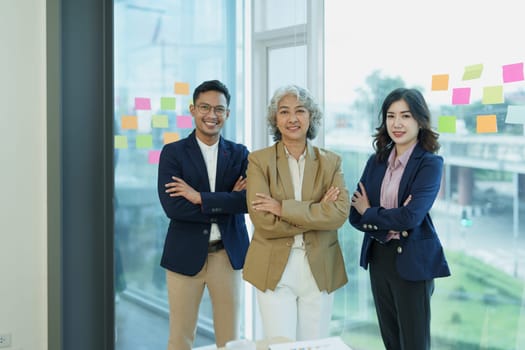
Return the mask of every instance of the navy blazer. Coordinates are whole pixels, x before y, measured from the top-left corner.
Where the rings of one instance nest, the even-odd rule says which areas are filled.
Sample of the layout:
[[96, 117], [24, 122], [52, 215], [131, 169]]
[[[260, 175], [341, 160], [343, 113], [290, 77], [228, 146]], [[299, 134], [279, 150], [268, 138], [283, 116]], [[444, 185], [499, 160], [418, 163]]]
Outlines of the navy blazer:
[[[398, 244], [397, 251], [396, 268], [402, 278], [411, 281], [429, 280], [438, 277], [450, 276], [450, 272], [442, 247], [429, 213], [439, 191], [442, 174], [443, 158], [425, 150], [418, 144], [414, 149], [408, 161], [400, 182], [398, 197], [398, 208], [386, 209], [380, 206], [380, 197], [382, 181], [387, 169], [388, 161], [379, 162], [374, 154], [369, 159], [360, 180], [363, 184], [367, 193], [371, 206], [361, 216], [353, 206], [350, 212], [349, 220], [353, 227], [365, 233], [361, 250], [360, 265], [366, 270], [371, 257], [371, 247], [374, 240], [384, 244], [389, 230], [400, 231], [400, 240], [391, 241], [390, 244]], [[411, 200], [406, 207], [402, 205], [409, 195], [413, 195]]]
[[[221, 137], [219, 141], [215, 190], [211, 193], [205, 161], [193, 131], [187, 138], [165, 145], [161, 151], [158, 172], [158, 194], [163, 208], [170, 221], [165, 240], [161, 262], [161, 266], [169, 270], [186, 275], [193, 276], [201, 270], [207, 258], [210, 234], [212, 222], [218, 224], [223, 242], [233, 268], [242, 269], [249, 242], [244, 216], [247, 211], [246, 190], [231, 192], [239, 176], [246, 176], [248, 149], [243, 145], [234, 143]], [[195, 205], [183, 197], [170, 197], [164, 185], [172, 181], [172, 175], [181, 178], [190, 186], [201, 193], [202, 205]]]

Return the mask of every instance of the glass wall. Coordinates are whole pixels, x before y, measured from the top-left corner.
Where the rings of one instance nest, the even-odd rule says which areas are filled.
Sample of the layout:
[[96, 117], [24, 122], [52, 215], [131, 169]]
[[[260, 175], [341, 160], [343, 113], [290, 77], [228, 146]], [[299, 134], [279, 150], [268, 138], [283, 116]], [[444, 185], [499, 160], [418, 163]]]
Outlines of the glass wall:
[[[168, 325], [167, 295], [164, 270], [159, 265], [168, 221], [160, 205], [156, 190], [158, 159], [162, 145], [186, 137], [193, 129], [192, 117], [189, 112], [193, 89], [204, 80], [219, 79], [229, 87], [232, 95], [231, 114], [222, 136], [243, 142], [243, 109], [244, 73], [243, 2], [227, 0], [160, 0], [156, 1], [136, 0], [114, 1], [115, 31], [115, 116], [114, 125], [115, 141], [115, 250], [116, 322], [117, 338], [116, 349], [164, 349], [167, 343]], [[209, 338], [203, 342], [213, 343], [210, 303], [205, 295], [200, 311], [199, 326], [200, 334], [208, 334]]]
[[[326, 147], [342, 154], [348, 188], [354, 189], [372, 148], [372, 135], [378, 123], [378, 112], [383, 98], [394, 88], [403, 86], [421, 89], [430, 105], [433, 125], [440, 134], [441, 150], [445, 163], [441, 193], [431, 213], [446, 252], [452, 276], [436, 280], [436, 287], [432, 301], [432, 349], [525, 349], [524, 279], [525, 275], [525, 137], [525, 86], [524, 75], [525, 47], [521, 42], [523, 23], [518, 1], [505, 0], [494, 3], [468, 3], [449, 0], [429, 2], [411, 0], [371, 2], [325, 1], [325, 55]], [[367, 272], [357, 267], [362, 235], [347, 223], [341, 231], [350, 283], [338, 293], [333, 332], [341, 336], [354, 349], [384, 349], [380, 339]]]
[[[495, 4], [466, 4], [449, 0], [431, 3], [411, 0], [354, 3], [342, 0], [324, 1], [325, 12], [307, 13], [316, 0], [251, 1], [254, 28], [245, 28], [244, 1], [238, 0], [119, 0], [115, 0], [115, 260], [117, 349], [164, 348], [167, 338], [167, 306], [164, 270], [158, 265], [168, 222], [156, 197], [157, 159], [163, 144], [187, 136], [193, 127], [188, 109], [193, 88], [204, 80], [221, 78], [232, 90], [232, 114], [223, 135], [239, 142], [249, 141], [249, 149], [262, 148], [272, 141], [265, 132], [264, 110], [275, 87], [291, 82], [306, 86], [312, 80], [310, 67], [317, 58], [310, 41], [313, 28], [307, 21], [324, 15], [324, 68], [325, 134], [321, 136], [326, 146], [342, 155], [347, 185], [352, 191], [369, 156], [380, 103], [389, 91], [400, 86], [421, 88], [431, 108], [434, 128], [440, 133], [441, 153], [445, 160], [442, 189], [431, 213], [446, 251], [453, 276], [437, 280], [432, 303], [433, 349], [525, 349], [524, 287], [525, 269], [525, 130], [525, 84], [523, 73], [525, 46], [521, 44], [521, 5], [518, 0], [503, 0]], [[332, 334], [339, 335], [354, 349], [382, 349], [367, 273], [357, 265], [362, 237], [347, 222], [339, 232], [350, 282], [336, 293]], [[204, 345], [213, 342], [210, 304], [204, 299], [198, 324]], [[248, 302], [246, 325], [256, 323], [258, 309]], [[253, 69], [247, 73], [244, 49], [250, 43]], [[247, 336], [260, 337], [258, 325], [249, 328]], [[162, 317], [160, 323], [153, 323], [148, 315], [152, 312]], [[244, 105], [253, 105], [251, 115], [244, 110]], [[251, 116], [251, 123], [237, 116]], [[250, 135], [243, 134], [247, 122]]]

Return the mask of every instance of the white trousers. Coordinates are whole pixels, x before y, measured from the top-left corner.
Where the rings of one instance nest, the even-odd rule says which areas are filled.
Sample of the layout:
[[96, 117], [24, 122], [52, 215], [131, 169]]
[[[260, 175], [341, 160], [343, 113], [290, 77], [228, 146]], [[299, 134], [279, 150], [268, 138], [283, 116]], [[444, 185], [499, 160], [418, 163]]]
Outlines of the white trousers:
[[299, 341], [328, 337], [333, 304], [333, 293], [319, 290], [311, 271], [304, 249], [293, 248], [280, 281], [274, 291], [268, 290], [264, 292], [257, 290], [257, 295], [263, 326], [264, 338], [270, 338], [280, 336]]

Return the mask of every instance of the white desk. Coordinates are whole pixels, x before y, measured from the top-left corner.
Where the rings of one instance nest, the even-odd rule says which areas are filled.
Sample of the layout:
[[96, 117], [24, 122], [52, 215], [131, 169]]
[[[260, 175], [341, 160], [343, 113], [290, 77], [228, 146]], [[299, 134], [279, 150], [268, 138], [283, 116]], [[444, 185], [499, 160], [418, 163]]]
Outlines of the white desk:
[[[267, 340], [262, 340], [256, 341], [256, 344], [257, 350], [267, 350], [269, 345], [272, 344], [285, 343], [291, 341], [287, 338], [283, 337], [277, 337]], [[223, 347], [217, 349], [215, 345], [207, 345], [209, 346], [204, 346], [195, 348], [192, 350], [227, 350]]]

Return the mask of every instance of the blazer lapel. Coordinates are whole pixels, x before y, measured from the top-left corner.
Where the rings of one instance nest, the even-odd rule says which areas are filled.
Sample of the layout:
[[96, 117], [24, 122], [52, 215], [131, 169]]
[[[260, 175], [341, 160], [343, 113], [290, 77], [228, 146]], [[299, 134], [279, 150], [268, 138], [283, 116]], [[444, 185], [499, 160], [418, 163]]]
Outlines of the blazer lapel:
[[315, 174], [317, 174], [319, 164], [317, 156], [312, 145], [308, 141], [307, 146], [307, 152], [305, 160], [305, 165], [303, 178], [302, 191], [302, 200], [308, 200], [312, 199], [312, 194], [314, 189], [315, 183]]
[[404, 201], [405, 201], [409, 194], [405, 193], [408, 187], [410, 182], [413, 180], [414, 174], [419, 162], [419, 160], [424, 151], [419, 145], [416, 145], [408, 161], [402, 176], [399, 187], [398, 196], [398, 205], [401, 206]]
[[217, 161], [216, 180], [215, 191], [222, 190], [225, 178], [224, 174], [229, 167], [231, 160], [231, 152], [221, 137], [219, 142], [218, 149]]
[[280, 182], [282, 187], [281, 190], [284, 194], [284, 198], [295, 198], [294, 190], [290, 172], [289, 167], [288, 160], [285, 151], [284, 146], [281, 141], [276, 144], [276, 152], [277, 174], [277, 180], [281, 180]]
[[209, 179], [206, 166], [205, 161], [199, 146], [196, 139], [195, 132], [194, 130], [191, 135], [188, 137], [188, 141], [186, 145], [187, 154], [189, 159], [197, 170], [197, 173], [191, 175], [202, 179], [198, 182], [205, 184], [204, 191], [212, 191], [209, 187]]

